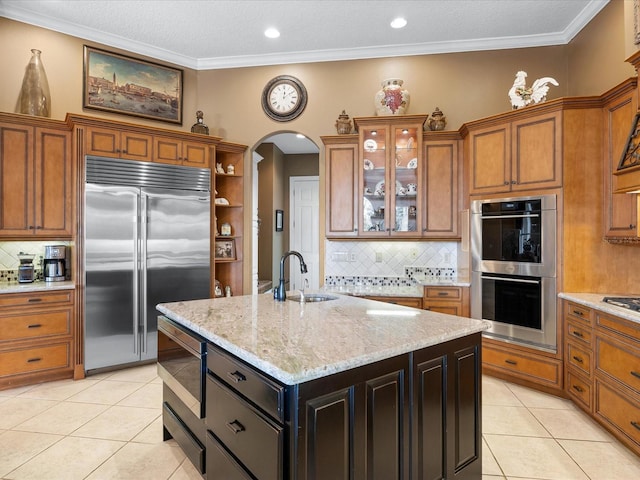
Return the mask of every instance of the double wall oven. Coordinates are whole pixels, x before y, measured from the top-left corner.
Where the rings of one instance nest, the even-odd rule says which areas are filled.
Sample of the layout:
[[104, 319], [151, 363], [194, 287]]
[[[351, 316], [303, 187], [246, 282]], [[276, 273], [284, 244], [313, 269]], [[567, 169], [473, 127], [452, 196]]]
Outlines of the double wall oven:
[[471, 204], [472, 299], [471, 304], [472, 317], [489, 321], [491, 326], [485, 335], [552, 352], [556, 352], [556, 242], [557, 220], [555, 195], [543, 195], [532, 197], [506, 198], [492, 200], [474, 200]]

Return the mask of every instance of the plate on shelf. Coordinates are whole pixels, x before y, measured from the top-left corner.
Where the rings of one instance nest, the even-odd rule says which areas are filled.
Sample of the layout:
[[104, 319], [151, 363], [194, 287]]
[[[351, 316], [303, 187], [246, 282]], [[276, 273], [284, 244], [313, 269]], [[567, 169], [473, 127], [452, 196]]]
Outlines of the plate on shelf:
[[417, 167], [417, 158], [414, 158], [410, 160], [407, 165], [407, 168], [414, 169], [418, 168]]
[[364, 141], [364, 150], [367, 152], [375, 152], [377, 149], [377, 142], [372, 139], [368, 139]]
[[377, 183], [374, 191], [374, 195], [379, 195], [381, 196], [385, 194], [385, 182], [386, 181], [382, 180]]
[[373, 170], [374, 168], [374, 163], [367, 159], [364, 159], [364, 170]]

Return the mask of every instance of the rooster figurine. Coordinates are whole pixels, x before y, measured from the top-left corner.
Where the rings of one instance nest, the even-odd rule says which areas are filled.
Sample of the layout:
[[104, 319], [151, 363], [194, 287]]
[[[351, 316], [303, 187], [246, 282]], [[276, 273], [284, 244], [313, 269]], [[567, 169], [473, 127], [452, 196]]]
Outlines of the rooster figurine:
[[517, 109], [528, 105], [532, 103], [538, 103], [545, 100], [549, 89], [549, 83], [555, 86], [559, 85], [557, 81], [550, 77], [544, 77], [536, 80], [530, 88], [526, 88], [526, 81], [527, 73], [523, 71], [518, 71], [513, 85], [508, 93], [510, 98], [513, 109]]

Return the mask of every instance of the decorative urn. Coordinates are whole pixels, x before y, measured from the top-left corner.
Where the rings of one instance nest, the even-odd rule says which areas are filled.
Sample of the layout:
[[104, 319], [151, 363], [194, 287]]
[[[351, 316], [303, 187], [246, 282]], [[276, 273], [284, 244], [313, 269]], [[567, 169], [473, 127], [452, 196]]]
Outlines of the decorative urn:
[[410, 101], [410, 94], [403, 86], [403, 80], [395, 78], [383, 80], [381, 89], [376, 94], [374, 100], [377, 115], [381, 116], [390, 115], [402, 115], [407, 113]]
[[352, 124], [348, 114], [347, 115], [344, 109], [339, 116], [335, 124], [338, 134], [350, 134], [352, 130]]
[[446, 126], [446, 118], [443, 113], [437, 106], [432, 114], [430, 118], [429, 118], [427, 123], [431, 131], [437, 131], [444, 130]]

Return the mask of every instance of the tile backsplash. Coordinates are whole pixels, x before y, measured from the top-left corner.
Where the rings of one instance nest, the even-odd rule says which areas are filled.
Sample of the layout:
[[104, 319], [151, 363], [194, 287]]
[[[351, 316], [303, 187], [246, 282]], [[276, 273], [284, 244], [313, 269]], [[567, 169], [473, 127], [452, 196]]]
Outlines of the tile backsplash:
[[37, 279], [40, 279], [42, 272], [45, 246], [52, 245], [64, 245], [69, 246], [73, 242], [65, 241], [12, 241], [0, 242], [0, 282], [13, 282], [18, 280], [18, 268], [20, 263], [17, 255], [22, 252], [36, 255], [33, 262], [35, 269]]
[[458, 242], [410, 241], [374, 241], [360, 242], [354, 241], [346, 242], [326, 240], [325, 245], [325, 277], [359, 276], [376, 277], [408, 277], [406, 267], [427, 267], [439, 271], [446, 271], [448, 275], [455, 274], [458, 261]]

